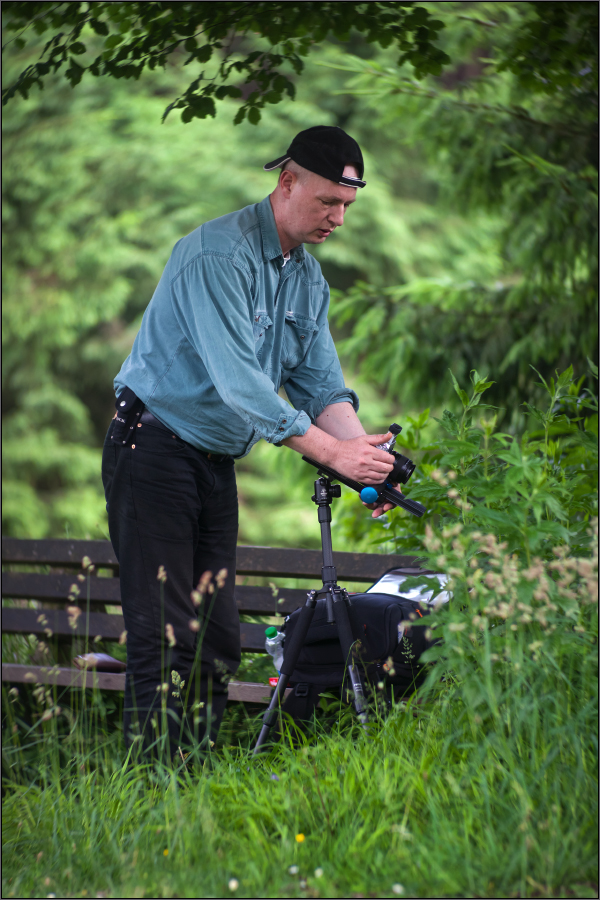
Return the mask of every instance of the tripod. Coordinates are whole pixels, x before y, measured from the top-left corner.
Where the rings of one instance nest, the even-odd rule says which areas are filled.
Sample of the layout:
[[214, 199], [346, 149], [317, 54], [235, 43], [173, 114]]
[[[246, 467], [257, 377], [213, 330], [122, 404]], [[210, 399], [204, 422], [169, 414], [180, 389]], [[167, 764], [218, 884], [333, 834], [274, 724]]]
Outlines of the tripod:
[[263, 718], [263, 725], [254, 750], [255, 755], [268, 739], [271, 730], [277, 720], [279, 707], [290, 678], [293, 674], [306, 639], [319, 596], [325, 595], [328, 624], [337, 624], [340, 643], [350, 679], [354, 696], [354, 704], [359, 721], [366, 729], [367, 719], [367, 708], [362, 680], [356, 664], [352, 662], [351, 652], [354, 641], [347, 609], [351, 602], [347, 591], [338, 585], [336, 569], [333, 563], [331, 532], [331, 505], [333, 498], [341, 497], [341, 486], [332, 482], [331, 477], [321, 476], [314, 483], [315, 492], [312, 498], [318, 508], [318, 520], [320, 524], [323, 557], [322, 576], [322, 589], [308, 591], [306, 602], [300, 613], [297, 624], [286, 647], [278, 683], [268, 708]]

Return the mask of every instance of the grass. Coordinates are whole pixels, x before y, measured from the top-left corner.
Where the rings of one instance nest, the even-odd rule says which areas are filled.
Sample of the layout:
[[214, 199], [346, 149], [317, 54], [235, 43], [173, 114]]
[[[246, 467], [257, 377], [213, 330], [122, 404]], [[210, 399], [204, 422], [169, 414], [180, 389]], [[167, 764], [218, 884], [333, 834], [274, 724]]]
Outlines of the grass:
[[245, 747], [224, 746], [195, 769], [126, 765], [118, 735], [74, 743], [72, 756], [57, 752], [60, 739], [56, 717], [41, 723], [44, 749], [29, 777], [6, 785], [3, 822], [4, 834], [3, 897], [362, 897], [532, 897], [596, 897], [595, 768], [591, 743], [580, 740], [586, 702], [571, 711], [571, 727], [559, 721], [563, 713], [549, 696], [535, 698], [524, 708], [518, 738], [507, 739], [504, 728], [480, 727], [470, 735], [456, 717], [456, 687], [450, 681], [426, 704], [399, 704], [385, 721], [376, 721], [368, 738], [345, 713], [328, 733], [317, 723], [317, 733], [294, 747], [290, 741], [258, 759]]
[[[598, 683], [597, 526], [594, 522], [590, 552], [579, 557], [560, 546], [545, 560], [521, 561], [491, 535], [464, 533], [459, 524], [427, 537], [432, 552], [442, 551], [452, 578], [453, 599], [425, 623], [440, 640], [428, 652], [430, 675], [418, 698], [397, 704], [386, 718], [374, 717], [367, 736], [347, 708], [325, 707], [307, 735], [287, 739], [264, 755], [251, 756], [261, 719], [236, 706], [228, 710], [218, 745], [203, 758], [198, 753], [179, 766], [130, 762], [123, 748], [118, 709], [110, 709], [103, 694], [88, 691], [62, 696], [38, 686], [3, 692], [3, 897], [487, 897], [597, 897], [597, 889], [597, 731]], [[248, 659], [245, 666], [257, 674], [266, 663]]]

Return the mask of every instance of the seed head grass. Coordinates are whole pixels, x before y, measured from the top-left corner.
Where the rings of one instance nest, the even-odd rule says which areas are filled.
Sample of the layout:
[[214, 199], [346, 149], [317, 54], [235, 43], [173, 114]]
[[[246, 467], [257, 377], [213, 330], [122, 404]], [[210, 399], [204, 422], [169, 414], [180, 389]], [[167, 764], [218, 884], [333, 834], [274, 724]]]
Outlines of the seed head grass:
[[[284, 723], [282, 740], [257, 757], [252, 754], [262, 717], [234, 706], [228, 712], [218, 741], [162, 761], [145, 762], [124, 749], [113, 699], [95, 690], [69, 693], [30, 683], [17, 692], [3, 689], [3, 897], [76, 896], [135, 897], [339, 897], [597, 897], [597, 649], [598, 643], [597, 522], [592, 522], [589, 555], [565, 554], [559, 546], [545, 558], [518, 559], [501, 540], [457, 526], [425, 535], [429, 551], [445, 558], [453, 598], [427, 619], [436, 643], [425, 653], [429, 674], [418, 694], [396, 703], [386, 715], [374, 710], [367, 734], [344, 703], [324, 699], [322, 711], [304, 731]], [[158, 690], [183, 689], [181, 675], [173, 672]], [[409, 658], [411, 644], [405, 633], [399, 650]], [[426, 626], [414, 621], [407, 632]]]
[[375, 721], [368, 737], [349, 715], [337, 729], [317, 723], [307, 736], [288, 737], [261, 757], [250, 754], [261, 720], [252, 720], [246, 747], [222, 746], [205, 757], [175, 765], [127, 764], [118, 733], [101, 737], [83, 753], [63, 754], [55, 717], [39, 724], [47, 754], [8, 782], [4, 805], [3, 897], [47, 896], [46, 877], [57, 896], [156, 897], [240, 896], [249, 897], [297, 897], [308, 889], [313, 897], [402, 896], [412, 897], [593, 896], [596, 854], [594, 761], [591, 735], [582, 742], [582, 727], [590, 697], [572, 698], [568, 710], [548, 681], [542, 693], [540, 679], [520, 715], [515, 708], [494, 720], [478, 705], [469, 716], [456, 716], [465, 701], [450, 677], [423, 703], [399, 703], [387, 718]]

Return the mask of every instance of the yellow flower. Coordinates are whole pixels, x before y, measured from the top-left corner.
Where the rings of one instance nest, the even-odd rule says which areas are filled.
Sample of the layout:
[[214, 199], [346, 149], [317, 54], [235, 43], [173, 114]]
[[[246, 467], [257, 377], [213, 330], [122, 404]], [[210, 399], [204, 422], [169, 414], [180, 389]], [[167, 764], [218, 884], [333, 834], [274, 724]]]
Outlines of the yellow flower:
[[169, 854], [169, 852], [168, 848], [165, 848], [163, 852], [163, 856], [167, 857]]
[[298, 833], [300, 834], [296, 834], [295, 839], [298, 843], [300, 843], [304, 842], [305, 838], [305, 835], [302, 833]]

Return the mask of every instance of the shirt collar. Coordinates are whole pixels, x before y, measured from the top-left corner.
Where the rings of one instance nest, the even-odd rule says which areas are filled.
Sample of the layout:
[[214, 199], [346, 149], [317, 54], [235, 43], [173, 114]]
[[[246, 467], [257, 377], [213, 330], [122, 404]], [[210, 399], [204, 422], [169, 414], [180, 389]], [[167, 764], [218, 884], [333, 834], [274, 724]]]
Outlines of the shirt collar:
[[[283, 255], [272, 208], [269, 195], [264, 200], [257, 204], [257, 213], [262, 234], [263, 256], [264, 260], [271, 260], [279, 257], [283, 259]], [[291, 250], [290, 254], [291, 260], [296, 260], [301, 263], [304, 259], [304, 249], [302, 244]]]

